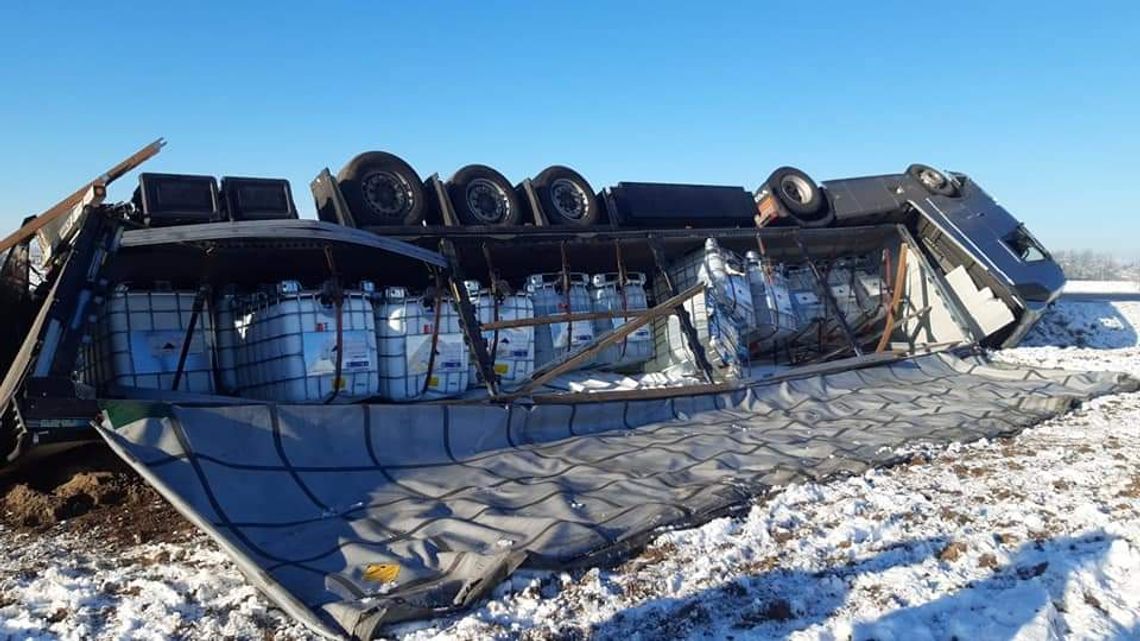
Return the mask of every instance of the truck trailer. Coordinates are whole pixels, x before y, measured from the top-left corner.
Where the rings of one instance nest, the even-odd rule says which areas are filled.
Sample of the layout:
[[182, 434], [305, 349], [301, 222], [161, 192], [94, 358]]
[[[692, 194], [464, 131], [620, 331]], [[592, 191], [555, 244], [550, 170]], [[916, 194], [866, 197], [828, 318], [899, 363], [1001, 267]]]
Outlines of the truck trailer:
[[[323, 635], [369, 638], [387, 624], [469, 605], [518, 566], [554, 567], [613, 559], [662, 527], [698, 523], [810, 468], [824, 476], [888, 462], [892, 443], [1007, 433], [1065, 409], [1073, 400], [1134, 384], [1121, 378], [1013, 374], [987, 363], [984, 350], [1017, 344], [1061, 291], [1064, 274], [1040, 242], [969, 175], [916, 164], [896, 174], [817, 181], [798, 168], [779, 167], [756, 187], [622, 182], [597, 190], [574, 169], [555, 165], [515, 184], [487, 165], [465, 166], [448, 179], [421, 176], [398, 156], [383, 152], [360, 153], [335, 174], [321, 169], [310, 185], [318, 219], [300, 219], [289, 182], [274, 178], [142, 173], [131, 200], [106, 203], [106, 187], [159, 152], [161, 139], [119, 164], [4, 239], [0, 292], [3, 302], [0, 466], [35, 465], [38, 454], [101, 438], [193, 522], [211, 535], [276, 603]], [[830, 428], [864, 434], [840, 456], [816, 457], [813, 442]], [[731, 428], [758, 425], [765, 440], [752, 443]], [[620, 447], [611, 438], [615, 429], [640, 440]], [[1057, 402], [1020, 400], [1053, 394]], [[494, 494], [505, 483], [517, 493]]]

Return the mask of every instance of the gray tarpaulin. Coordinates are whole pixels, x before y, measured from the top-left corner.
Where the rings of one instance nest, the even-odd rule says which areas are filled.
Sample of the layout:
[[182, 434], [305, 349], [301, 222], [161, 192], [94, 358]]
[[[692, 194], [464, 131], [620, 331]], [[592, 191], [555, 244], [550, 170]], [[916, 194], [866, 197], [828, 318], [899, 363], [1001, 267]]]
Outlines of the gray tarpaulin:
[[219, 408], [108, 400], [101, 432], [113, 448], [234, 557], [249, 579], [293, 615], [324, 634], [369, 638], [385, 623], [436, 614], [473, 603], [518, 566], [554, 568], [613, 559], [664, 526], [697, 523], [781, 484], [861, 471], [898, 458], [893, 448], [909, 443], [964, 441], [1016, 432], [1098, 394], [1135, 389], [1137, 382], [1122, 375], [1003, 368], [944, 355], [929, 355], [873, 367], [761, 385], [735, 392], [650, 400], [568, 404], [294, 406], [254, 404]]

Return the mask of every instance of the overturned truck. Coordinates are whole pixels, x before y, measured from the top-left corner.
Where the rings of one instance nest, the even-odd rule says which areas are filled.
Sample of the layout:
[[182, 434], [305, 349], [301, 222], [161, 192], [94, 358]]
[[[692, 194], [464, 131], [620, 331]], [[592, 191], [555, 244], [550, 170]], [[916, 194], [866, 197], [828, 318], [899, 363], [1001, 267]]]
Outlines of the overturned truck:
[[514, 186], [489, 166], [466, 166], [448, 180], [422, 179], [400, 158], [377, 151], [359, 155], [335, 176], [324, 169], [310, 185], [320, 220], [300, 220], [286, 180], [143, 173], [131, 202], [105, 204], [106, 185], [159, 151], [155, 142], [5, 239], [1, 450], [12, 465], [55, 447], [101, 437], [184, 514], [230, 552], [249, 579], [289, 612], [324, 635], [370, 638], [385, 625], [470, 605], [517, 567], [560, 567], [613, 561], [663, 528], [700, 522], [787, 482], [855, 472], [893, 460], [892, 448], [918, 440], [947, 441], [1010, 433], [1064, 410], [1083, 398], [1134, 385], [1125, 377], [1008, 370], [986, 362], [982, 347], [1016, 344], [1060, 291], [1064, 275], [1032, 235], [967, 176], [915, 164], [900, 174], [818, 182], [795, 168], [779, 168], [758, 188], [622, 182], [598, 192], [574, 170], [554, 166]]

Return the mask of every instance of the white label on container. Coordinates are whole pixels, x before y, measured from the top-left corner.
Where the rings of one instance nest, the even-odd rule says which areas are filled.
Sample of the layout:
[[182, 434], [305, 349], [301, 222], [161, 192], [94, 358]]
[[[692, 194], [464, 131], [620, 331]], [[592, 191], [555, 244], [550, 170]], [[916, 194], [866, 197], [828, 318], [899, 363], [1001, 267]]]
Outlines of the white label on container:
[[552, 346], [556, 349], [564, 349], [568, 347], [568, 323], [554, 323], [549, 325], [552, 339]]
[[[337, 341], [335, 332], [307, 332], [302, 335], [306, 375], [319, 375], [336, 374], [336, 345]], [[345, 330], [342, 337], [342, 348], [341, 373], [351, 373], [371, 370], [373, 366], [373, 357], [368, 345], [368, 332], [363, 330]]]
[[[499, 341], [496, 347], [496, 353], [498, 358], [524, 358], [528, 356], [530, 352], [530, 337], [529, 333], [526, 329], [518, 328], [510, 328], [499, 331]], [[487, 339], [493, 341], [493, 335]]]
[[440, 335], [438, 340], [436, 357], [433, 368], [434, 372], [441, 373], [464, 372], [468, 366], [464, 358], [466, 346], [461, 337]]
[[[449, 373], [466, 371], [468, 366], [463, 357], [466, 348], [462, 338], [452, 335], [440, 334], [436, 346], [436, 356], [432, 366], [433, 373]], [[427, 375], [431, 358], [432, 338], [431, 334], [419, 334], [406, 337], [406, 368], [409, 376]]]
[[874, 276], [864, 276], [860, 278], [860, 283], [866, 293], [872, 297], [877, 297], [881, 296], [881, 282], [879, 278]]
[[[180, 356], [185, 334], [185, 330], [159, 330], [145, 332], [148, 348], [148, 352], [152, 357]], [[196, 331], [190, 342], [187, 354], [198, 354], [205, 351], [204, 342], [201, 335]]]
[[[186, 330], [152, 330], [150, 331], [133, 331], [128, 334], [130, 343], [130, 360], [135, 374], [158, 373], [169, 373], [177, 370]], [[192, 337], [187, 352], [187, 357], [182, 371], [187, 372], [201, 371], [210, 369], [211, 365], [207, 351], [204, 336], [199, 328]]]
[[410, 376], [426, 375], [431, 348], [431, 335], [418, 334], [405, 337], [405, 342], [406, 348], [405, 357], [407, 374]]

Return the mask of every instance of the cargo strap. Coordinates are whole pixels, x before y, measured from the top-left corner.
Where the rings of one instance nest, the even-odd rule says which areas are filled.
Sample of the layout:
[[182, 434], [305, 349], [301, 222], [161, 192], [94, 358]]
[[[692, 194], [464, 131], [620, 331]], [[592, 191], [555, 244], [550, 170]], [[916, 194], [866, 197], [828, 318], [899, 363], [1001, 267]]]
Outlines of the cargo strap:
[[[497, 323], [500, 319], [500, 313], [499, 304], [501, 295], [504, 299], [506, 295], [498, 274], [494, 267], [489, 248], [485, 243], [482, 248], [487, 266], [490, 280], [490, 288], [492, 303], [492, 321]], [[500, 335], [497, 326], [493, 331], [491, 344], [487, 346], [489, 359], [491, 363], [491, 372], [495, 374], [495, 366], [497, 358]]]
[[329, 290], [328, 294], [332, 299], [335, 310], [335, 323], [336, 329], [333, 389], [325, 404], [330, 404], [336, 399], [343, 384], [343, 305], [344, 295], [341, 287], [331, 246], [326, 245], [323, 250], [330, 273]]
[[469, 355], [473, 358], [479, 372], [483, 375], [486, 388], [492, 397], [498, 394], [498, 388], [493, 369], [490, 363], [480, 321], [476, 310], [472, 307], [468, 292], [463, 282], [464, 276], [454, 245], [449, 239], [444, 238], [439, 241], [439, 252], [444, 256], [447, 264], [447, 282], [456, 306], [460, 328], [465, 336]]
[[441, 311], [443, 303], [443, 284], [441, 276], [438, 270], [432, 269], [435, 280], [434, 311], [431, 346], [429, 354], [425, 379], [420, 394], [425, 395], [431, 387], [431, 383], [438, 346], [439, 334], [439, 329], [441, 318]]
[[[565, 311], [568, 315], [572, 313], [571, 281], [570, 277], [569, 266], [565, 241], [560, 242], [562, 283]], [[571, 317], [567, 322], [566, 340], [567, 344], [566, 348], [569, 352], [573, 347], [573, 320]]]
[[178, 391], [184, 371], [190, 348], [199, 318], [204, 308], [210, 289], [209, 284], [203, 284], [199, 289], [194, 298], [191, 314], [182, 343], [178, 360], [171, 387], [172, 391]]
[[[626, 290], [627, 278], [627, 273], [623, 259], [620, 240], [615, 239], [614, 243], [615, 247], [615, 255], [618, 277], [618, 290], [620, 295], [622, 315], [622, 323], [626, 322], [629, 318], [625, 315], [628, 311], [628, 299]], [[624, 359], [626, 355], [628, 344], [628, 340], [622, 340], [619, 355], [619, 360]]]
[[178, 361], [172, 383], [172, 391], [178, 391], [184, 371], [190, 348], [199, 318], [204, 308], [211, 291], [209, 283], [212, 271], [214, 251], [212, 247], [207, 247], [202, 276], [202, 281], [194, 299], [191, 314], [182, 343]]

